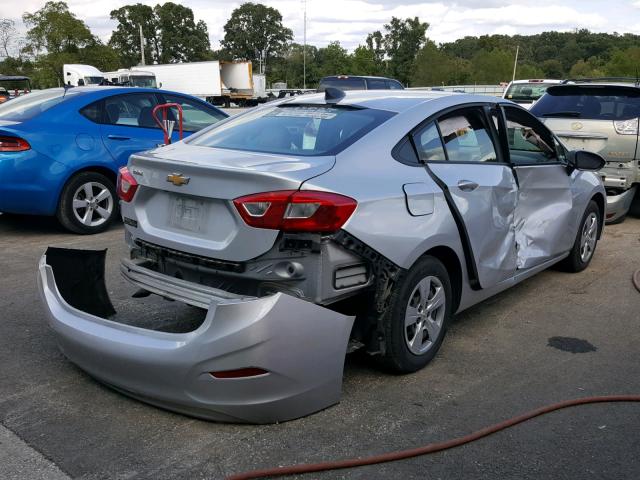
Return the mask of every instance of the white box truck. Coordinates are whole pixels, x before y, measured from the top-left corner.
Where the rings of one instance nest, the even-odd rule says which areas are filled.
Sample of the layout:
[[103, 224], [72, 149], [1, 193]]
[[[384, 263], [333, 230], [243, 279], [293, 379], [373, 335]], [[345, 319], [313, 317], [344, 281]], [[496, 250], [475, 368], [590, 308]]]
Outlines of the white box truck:
[[199, 62], [153, 65], [143, 66], [144, 70], [154, 74], [158, 88], [171, 90], [196, 96], [215, 104], [229, 106], [232, 102], [242, 106], [253, 103], [253, 82], [251, 62], [236, 62], [204, 61]]

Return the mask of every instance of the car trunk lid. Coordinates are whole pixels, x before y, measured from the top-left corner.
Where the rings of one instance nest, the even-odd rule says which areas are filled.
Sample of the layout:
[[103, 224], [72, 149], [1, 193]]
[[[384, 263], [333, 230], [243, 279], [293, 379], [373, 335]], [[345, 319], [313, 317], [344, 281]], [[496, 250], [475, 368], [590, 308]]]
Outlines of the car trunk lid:
[[253, 228], [245, 224], [231, 200], [248, 194], [282, 190], [297, 190], [305, 180], [319, 175], [331, 169], [335, 160], [334, 156], [312, 157], [297, 157], [223, 149], [191, 145], [183, 142], [132, 156], [128, 168], [139, 184], [135, 199], [129, 204], [122, 202], [122, 212], [129, 229], [135, 238], [180, 251], [227, 261], [245, 261], [265, 253], [273, 246], [279, 231]]

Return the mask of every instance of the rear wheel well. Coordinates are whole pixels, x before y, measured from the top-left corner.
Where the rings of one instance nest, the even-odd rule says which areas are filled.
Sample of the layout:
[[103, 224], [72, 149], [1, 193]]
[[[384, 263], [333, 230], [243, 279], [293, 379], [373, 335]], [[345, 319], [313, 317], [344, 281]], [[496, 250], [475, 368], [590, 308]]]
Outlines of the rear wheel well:
[[600, 221], [598, 237], [599, 239], [602, 233], [605, 221], [605, 206], [606, 204], [604, 196], [600, 193], [596, 193], [591, 200], [595, 201], [598, 207], [600, 214]]
[[460, 261], [455, 251], [448, 247], [444, 246], [438, 246], [431, 249], [424, 253], [422, 257], [427, 256], [431, 256], [442, 262], [446, 269], [450, 277], [453, 296], [453, 307], [452, 312], [455, 313], [459, 306], [461, 298], [462, 286], [462, 269]]

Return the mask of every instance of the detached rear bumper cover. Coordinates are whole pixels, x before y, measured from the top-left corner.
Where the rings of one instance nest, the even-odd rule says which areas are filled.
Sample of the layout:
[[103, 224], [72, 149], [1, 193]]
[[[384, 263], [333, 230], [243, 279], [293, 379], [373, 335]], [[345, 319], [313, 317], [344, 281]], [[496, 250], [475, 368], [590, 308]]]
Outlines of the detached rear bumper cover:
[[[219, 421], [265, 423], [288, 420], [307, 415], [337, 403], [340, 397], [345, 354], [353, 319], [316, 305], [281, 293], [262, 298], [246, 300], [212, 298], [204, 323], [193, 332], [176, 334], [154, 331], [110, 321], [72, 306], [82, 302], [67, 293], [67, 300], [60, 294], [74, 286], [59, 287], [65, 280], [79, 285], [77, 273], [68, 275], [69, 271], [87, 271], [87, 283], [103, 283], [104, 251], [93, 252], [92, 265], [100, 265], [99, 271], [81, 266], [92, 253], [78, 251], [75, 257], [67, 250], [49, 248], [39, 262], [38, 286], [48, 315], [48, 322], [56, 334], [60, 348], [67, 358], [94, 377], [122, 392], [152, 404], [198, 417]], [[254, 377], [227, 379], [215, 379], [209, 372], [239, 369], [258, 366], [270, 373]], [[78, 264], [59, 268], [60, 262], [53, 259], [62, 252], [66, 262], [77, 257]]]

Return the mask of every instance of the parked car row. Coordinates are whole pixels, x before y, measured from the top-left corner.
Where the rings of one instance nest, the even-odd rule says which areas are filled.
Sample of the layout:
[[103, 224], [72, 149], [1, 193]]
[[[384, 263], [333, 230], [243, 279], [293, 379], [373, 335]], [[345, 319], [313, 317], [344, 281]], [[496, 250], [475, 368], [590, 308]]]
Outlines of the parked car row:
[[[65, 355], [91, 375], [127, 394], [173, 410], [219, 421], [274, 422], [304, 416], [338, 402], [346, 349], [364, 348], [386, 368], [406, 374], [427, 366], [440, 348], [453, 315], [557, 263], [573, 273], [585, 269], [592, 259], [603, 227], [606, 194], [597, 172], [605, 163], [599, 154], [569, 150], [537, 117], [508, 101], [479, 96], [407, 91], [343, 91], [329, 86], [323, 94], [300, 96], [265, 105], [203, 129], [183, 141], [134, 154], [120, 171], [118, 190], [129, 252], [120, 267], [123, 276], [137, 288], [136, 299], [153, 293], [197, 314], [195, 320], [178, 330], [161, 307], [151, 327], [134, 314], [131, 299], [114, 309], [103, 283], [104, 252], [49, 248], [40, 261], [38, 281], [50, 324]], [[126, 129], [139, 128], [147, 104], [137, 97], [116, 108], [109, 108], [119, 98], [102, 93], [91, 101], [80, 97], [65, 109], [99, 129], [105, 145], [122, 141]], [[74, 198], [72, 204], [86, 209], [86, 197]], [[165, 101], [172, 94], [156, 92]]]

